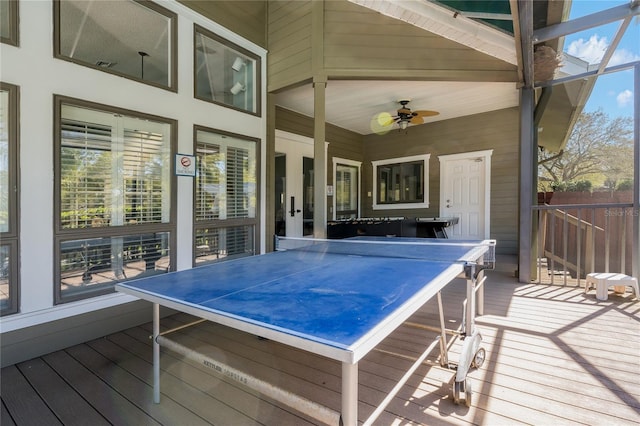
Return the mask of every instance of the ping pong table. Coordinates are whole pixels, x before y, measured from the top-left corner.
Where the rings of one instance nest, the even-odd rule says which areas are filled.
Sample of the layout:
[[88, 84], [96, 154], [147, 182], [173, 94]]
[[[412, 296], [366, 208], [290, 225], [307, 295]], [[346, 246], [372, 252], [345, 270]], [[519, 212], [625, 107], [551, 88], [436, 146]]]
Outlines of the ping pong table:
[[[479, 367], [484, 358], [484, 349], [480, 348], [481, 335], [474, 325], [476, 310], [482, 314], [483, 270], [494, 262], [495, 240], [464, 242], [415, 238], [370, 237], [336, 240], [276, 237], [276, 251], [261, 255], [241, 258], [118, 284], [116, 290], [153, 302], [154, 402], [160, 402], [160, 345], [186, 356], [219, 374], [242, 383], [325, 423], [355, 425], [358, 421], [358, 362], [429, 300], [437, 295], [440, 315], [439, 335], [415, 361], [413, 372], [440, 343], [440, 364], [456, 369], [453, 391], [454, 402], [470, 404], [471, 391], [467, 373], [474, 366]], [[253, 377], [190, 349], [168, 338], [171, 331], [160, 333], [160, 305], [342, 362], [341, 413], [335, 411]], [[466, 278], [467, 288], [462, 329], [457, 331], [464, 341], [457, 365], [448, 362], [446, 336], [451, 330], [445, 330], [440, 291], [458, 276]], [[364, 424], [373, 422], [393, 395], [391, 394]]]

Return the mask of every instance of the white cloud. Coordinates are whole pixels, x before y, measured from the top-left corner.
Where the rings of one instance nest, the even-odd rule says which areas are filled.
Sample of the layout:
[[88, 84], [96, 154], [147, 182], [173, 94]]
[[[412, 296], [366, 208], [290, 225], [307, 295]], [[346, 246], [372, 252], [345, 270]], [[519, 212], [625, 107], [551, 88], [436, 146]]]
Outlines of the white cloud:
[[611, 60], [609, 62], [608, 66], [612, 66], [617, 65], [628, 63], [640, 60], [640, 56], [635, 54], [634, 53], [623, 48], [616, 50], [612, 56]]
[[591, 64], [595, 64], [600, 62], [609, 44], [606, 37], [599, 38], [597, 34], [594, 34], [587, 40], [580, 38], [570, 43], [567, 50], [570, 55], [574, 56], [586, 61]]
[[633, 92], [629, 90], [624, 90], [616, 96], [616, 100], [618, 107], [623, 108], [631, 104], [631, 103], [633, 99]]
[[[599, 37], [596, 33], [587, 40], [580, 38], [570, 43], [567, 49], [567, 53], [586, 61], [590, 64], [596, 64], [600, 63], [609, 45], [607, 37]], [[640, 56], [626, 49], [622, 48], [616, 50], [609, 61], [608, 66], [618, 65], [640, 60]]]

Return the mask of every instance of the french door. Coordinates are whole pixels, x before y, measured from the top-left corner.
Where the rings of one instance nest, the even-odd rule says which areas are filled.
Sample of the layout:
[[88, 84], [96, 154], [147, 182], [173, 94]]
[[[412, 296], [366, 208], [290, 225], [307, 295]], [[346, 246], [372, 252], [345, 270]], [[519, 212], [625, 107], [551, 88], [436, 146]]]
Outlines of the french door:
[[283, 132], [277, 132], [276, 136], [275, 181], [275, 230], [277, 235], [293, 237], [313, 236], [314, 186], [313, 140], [308, 138]]

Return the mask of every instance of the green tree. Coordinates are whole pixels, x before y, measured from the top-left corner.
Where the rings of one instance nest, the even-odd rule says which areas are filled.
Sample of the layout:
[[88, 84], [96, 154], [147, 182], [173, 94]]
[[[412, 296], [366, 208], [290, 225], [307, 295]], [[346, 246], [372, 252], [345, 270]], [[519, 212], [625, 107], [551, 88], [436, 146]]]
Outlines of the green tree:
[[623, 180], [633, 178], [633, 123], [630, 117], [618, 117], [612, 118], [600, 109], [593, 112], [580, 114], [567, 143], [564, 149], [559, 153], [540, 151], [538, 160], [539, 168], [538, 184], [539, 190], [547, 190], [553, 185], [567, 185], [583, 180], [589, 180], [588, 176], [597, 175], [603, 176], [606, 187], [613, 189], [617, 183]]

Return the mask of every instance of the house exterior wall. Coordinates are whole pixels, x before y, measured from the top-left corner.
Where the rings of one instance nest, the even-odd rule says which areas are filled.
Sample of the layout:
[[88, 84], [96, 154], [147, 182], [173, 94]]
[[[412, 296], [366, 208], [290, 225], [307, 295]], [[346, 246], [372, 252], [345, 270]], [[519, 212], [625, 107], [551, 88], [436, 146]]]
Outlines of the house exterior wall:
[[[362, 162], [361, 191], [361, 217], [395, 216], [416, 217], [433, 217], [439, 214], [440, 172], [438, 156], [474, 151], [492, 150], [491, 165], [490, 237], [500, 241], [496, 251], [501, 254], [516, 254], [518, 233], [518, 197], [519, 185], [517, 165], [519, 157], [519, 113], [517, 107], [460, 118], [436, 122], [419, 126], [410, 126], [407, 132], [394, 130], [385, 135], [359, 135], [331, 125], [327, 125], [328, 154], [327, 159], [327, 185], [333, 185], [332, 157], [336, 157]], [[418, 209], [386, 210], [382, 213], [372, 208], [373, 200], [367, 193], [373, 192], [373, 174], [372, 161], [431, 153], [429, 168], [429, 209]], [[276, 128], [309, 137], [313, 135], [313, 119], [279, 107], [276, 111]], [[328, 217], [332, 217], [332, 212], [327, 211]], [[332, 206], [330, 196], [327, 205]]]
[[178, 0], [179, 2], [228, 29], [229, 31], [233, 32], [262, 47], [266, 47], [266, 12], [267, 2], [262, 0], [217, 0], [213, 1], [191, 0]]
[[313, 75], [312, 70], [312, 1], [268, 1], [268, 23], [267, 27], [269, 56], [268, 71], [268, 91], [311, 79]]
[[[195, 124], [261, 140], [263, 145], [266, 138], [266, 118], [194, 99], [193, 68], [193, 27], [197, 24], [262, 57], [262, 75], [266, 73], [266, 54], [265, 50], [177, 2], [163, 2], [162, 6], [178, 14], [178, 93], [153, 87], [138, 82], [55, 58], [52, 53], [53, 9], [51, 1], [22, 1], [20, 5], [20, 47], [0, 43], [1, 68], [0, 80], [20, 87], [19, 117], [20, 151], [20, 268], [19, 313], [0, 318], [3, 364], [17, 361], [16, 356], [31, 357], [54, 349], [46, 336], [64, 329], [73, 330], [67, 339], [62, 339], [66, 345], [86, 341], [88, 335], [96, 336], [115, 331], [114, 327], [128, 327], [137, 322], [151, 320], [151, 312], [146, 305], [135, 304], [127, 307], [135, 298], [116, 293], [58, 305], [54, 305], [54, 170], [54, 94], [177, 120], [177, 153], [190, 154], [193, 150], [193, 128]], [[189, 177], [178, 177], [175, 190], [178, 206], [175, 227], [177, 243], [175, 249], [177, 270], [192, 268], [193, 180]], [[265, 180], [264, 171], [260, 179], [262, 186], [260, 204], [264, 206]], [[263, 86], [261, 111], [265, 111], [266, 93]], [[89, 317], [94, 311], [104, 326]], [[80, 331], [84, 324], [90, 332]], [[262, 164], [266, 150], [262, 146]], [[264, 223], [264, 210], [259, 219]], [[261, 235], [262, 251], [265, 237]]]
[[327, 76], [331, 78], [403, 78], [460, 81], [478, 81], [481, 73], [483, 81], [517, 81], [517, 67], [399, 20], [384, 15], [345, 0], [335, 0], [320, 2], [308, 0], [288, 0], [284, 1], [269, 1], [267, 8], [267, 45], [269, 52], [268, 79], [268, 91], [274, 91], [306, 82], [317, 76]]
[[462, 79], [463, 72], [482, 70], [491, 72], [516, 71], [515, 66], [424, 30], [415, 26], [387, 16], [345, 0], [324, 2], [324, 66], [326, 74], [336, 76], [363, 73], [384, 75], [391, 78], [390, 71], [417, 77], [430, 78], [435, 75], [446, 80], [444, 73], [429, 74], [425, 71], [446, 71], [448, 78], [459, 80], [474, 78], [470, 75]]
[[[393, 217], [397, 216], [414, 217], [438, 217], [440, 206], [440, 168], [438, 156], [475, 151], [492, 150], [491, 167], [490, 237], [498, 240], [497, 252], [505, 254], [516, 254], [518, 233], [518, 201], [519, 185], [517, 164], [519, 160], [519, 113], [517, 108], [502, 110], [409, 127], [407, 131], [394, 130], [384, 136], [372, 135], [364, 136], [364, 153], [362, 195], [363, 217]], [[429, 162], [429, 207], [425, 209], [384, 210], [383, 212], [372, 209], [373, 198], [368, 196], [368, 192], [373, 192], [373, 170], [371, 161], [422, 154], [431, 154]]]

